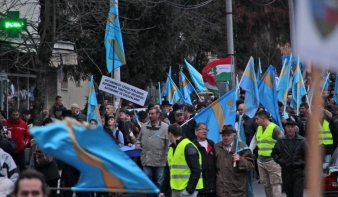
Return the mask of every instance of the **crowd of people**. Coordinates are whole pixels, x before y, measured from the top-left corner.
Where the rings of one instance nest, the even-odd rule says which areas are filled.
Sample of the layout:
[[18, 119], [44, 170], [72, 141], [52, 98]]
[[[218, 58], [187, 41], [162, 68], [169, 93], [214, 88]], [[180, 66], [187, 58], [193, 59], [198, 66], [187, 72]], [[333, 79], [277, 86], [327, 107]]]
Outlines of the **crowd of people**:
[[[30, 111], [11, 108], [8, 119], [5, 113], [0, 113], [1, 134], [0, 139], [0, 197], [10, 195], [20, 195], [20, 184], [25, 179], [37, 179], [50, 187], [70, 187], [75, 185], [80, 174], [75, 168], [55, 158], [42, 160], [47, 164], [41, 164], [39, 148], [29, 132], [29, 128], [33, 126], [33, 122], [39, 122], [38, 126], [43, 126], [68, 117], [73, 118], [80, 122], [89, 122], [91, 126], [103, 125], [103, 130], [112, 138], [113, 142], [121, 146], [135, 146], [135, 149], [142, 149], [140, 157], [132, 158], [137, 163], [160, 190], [160, 194], [147, 194], [147, 196], [166, 196], [179, 197], [183, 196], [202, 197], [240, 197], [253, 196], [251, 182], [254, 176], [264, 186], [266, 197], [280, 197], [283, 189], [288, 197], [303, 196], [305, 160], [306, 153], [307, 121], [312, 112], [305, 98], [299, 108], [299, 116], [289, 107], [290, 95], [285, 107], [283, 103], [278, 102], [280, 117], [283, 124], [283, 129], [272, 121], [269, 113], [261, 106], [254, 117], [250, 118], [246, 115], [244, 102], [245, 92], [241, 91], [237, 106], [237, 116], [235, 124], [224, 125], [220, 131], [209, 131], [207, 123], [201, 122], [196, 122], [194, 116], [206, 107], [211, 102], [218, 98], [208, 97], [209, 102], [201, 95], [199, 100], [195, 100], [193, 105], [170, 104], [167, 100], [163, 99], [161, 104], [157, 103], [149, 103], [145, 110], [135, 111], [132, 102], [118, 109], [114, 109], [114, 105], [106, 100], [99, 104], [101, 115], [101, 120], [88, 120], [85, 114], [76, 103], [72, 104], [69, 111], [62, 103], [62, 97], [56, 96], [54, 105], [48, 110], [43, 110], [38, 117], [33, 118]], [[324, 92], [324, 107], [320, 107], [321, 119], [319, 123], [320, 143], [324, 151], [323, 166], [324, 171], [338, 142], [338, 121], [330, 85], [328, 90]], [[207, 138], [209, 132], [218, 132], [221, 136], [221, 141], [215, 142]], [[242, 125], [246, 138], [244, 142], [236, 140], [236, 133]], [[49, 194], [42, 186], [42, 191], [31, 191], [44, 195], [57, 196], [57, 190], [51, 190]], [[74, 192], [65, 190], [59, 193], [64, 197], [72, 197]], [[93, 192], [76, 192], [76, 196], [94, 196]], [[27, 167], [41, 173], [45, 179], [31, 171], [25, 173]], [[25, 148], [30, 148], [29, 158], [25, 158]], [[99, 192], [95, 196], [109, 196], [107, 192]], [[25, 161], [29, 159], [29, 166]]]

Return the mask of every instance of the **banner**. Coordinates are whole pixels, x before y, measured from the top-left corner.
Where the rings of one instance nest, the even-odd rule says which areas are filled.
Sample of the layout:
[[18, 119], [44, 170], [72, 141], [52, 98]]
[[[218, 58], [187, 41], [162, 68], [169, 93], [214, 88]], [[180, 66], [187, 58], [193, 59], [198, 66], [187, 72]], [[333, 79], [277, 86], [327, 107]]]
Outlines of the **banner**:
[[143, 106], [146, 100], [148, 92], [138, 88], [114, 79], [104, 76], [103, 76], [100, 83], [99, 88], [99, 89], [103, 91], [114, 95], [137, 104]]

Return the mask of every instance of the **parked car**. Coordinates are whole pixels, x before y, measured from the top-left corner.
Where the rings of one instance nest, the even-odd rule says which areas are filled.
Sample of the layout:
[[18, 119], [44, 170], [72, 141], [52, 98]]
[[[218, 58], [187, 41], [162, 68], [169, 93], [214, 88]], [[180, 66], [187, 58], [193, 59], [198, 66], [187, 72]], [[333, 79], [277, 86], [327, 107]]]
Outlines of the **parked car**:
[[323, 196], [326, 197], [337, 197], [338, 195], [338, 147], [334, 152], [331, 159], [327, 170], [322, 179], [322, 188]]

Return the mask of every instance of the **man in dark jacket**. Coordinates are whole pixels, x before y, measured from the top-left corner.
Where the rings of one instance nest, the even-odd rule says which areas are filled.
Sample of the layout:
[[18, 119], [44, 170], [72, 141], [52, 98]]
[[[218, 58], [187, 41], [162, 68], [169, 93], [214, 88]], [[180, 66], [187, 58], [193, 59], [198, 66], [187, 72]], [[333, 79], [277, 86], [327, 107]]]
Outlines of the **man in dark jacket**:
[[200, 157], [200, 154], [195, 145], [191, 141], [186, 138], [182, 137], [182, 131], [181, 127], [177, 124], [173, 124], [168, 127], [168, 137], [171, 143], [170, 148], [168, 154], [168, 164], [169, 168], [166, 169], [162, 186], [160, 192], [159, 197], [164, 197], [164, 193], [167, 193], [170, 188], [172, 189], [172, 197], [179, 197], [183, 196], [196, 197], [199, 190], [203, 188], [203, 180], [201, 176], [201, 167], [202, 161]]
[[272, 151], [271, 155], [275, 161], [277, 163], [281, 166], [282, 170], [282, 177], [284, 189], [287, 197], [303, 197], [304, 183], [305, 153], [307, 145], [306, 144], [306, 139], [298, 134], [297, 135], [296, 128], [297, 123], [289, 118], [285, 124], [284, 122], [286, 135], [279, 139], [277, 141]]
[[55, 102], [53, 106], [49, 109], [49, 113], [52, 118], [62, 119], [59, 117], [58, 116], [60, 115], [54, 112], [59, 111], [58, 113], [62, 114], [62, 110], [63, 111], [67, 110], [67, 108], [63, 106], [62, 101], [62, 97], [60, 96], [56, 96], [55, 98]]
[[195, 131], [196, 137], [193, 141], [194, 145], [195, 144], [199, 151], [202, 157], [202, 170], [203, 184], [204, 188], [201, 190], [199, 190], [198, 197], [216, 197], [216, 164], [215, 157], [214, 142], [211, 140], [207, 139], [208, 129], [206, 124], [204, 123], [197, 123], [195, 127]]
[[[182, 126], [183, 136], [184, 137], [185, 137], [192, 141], [196, 138], [195, 133], [195, 129], [196, 123], [195, 119], [193, 119], [189, 121]], [[195, 115], [195, 111], [194, 106], [190, 105], [185, 105], [183, 108], [183, 113], [185, 120], [188, 120], [194, 117]]]

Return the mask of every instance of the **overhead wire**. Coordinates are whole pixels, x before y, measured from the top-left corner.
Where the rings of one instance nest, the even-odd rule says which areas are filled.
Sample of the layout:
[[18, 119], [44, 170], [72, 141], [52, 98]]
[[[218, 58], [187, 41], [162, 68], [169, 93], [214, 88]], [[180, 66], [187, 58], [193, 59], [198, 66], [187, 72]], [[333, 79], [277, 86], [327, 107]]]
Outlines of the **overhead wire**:
[[271, 2], [265, 3], [258, 3], [252, 0], [248, 0], [254, 4], [261, 6], [266, 6], [271, 4], [275, 2], [277, 0], [272, 0]]
[[165, 0], [165, 3], [171, 6], [181, 9], [196, 9], [204, 6], [212, 2], [214, 0], [208, 0], [202, 3], [194, 5], [187, 5], [187, 4], [189, 1], [184, 4], [179, 4], [171, 2], [167, 0], [166, 2]]

